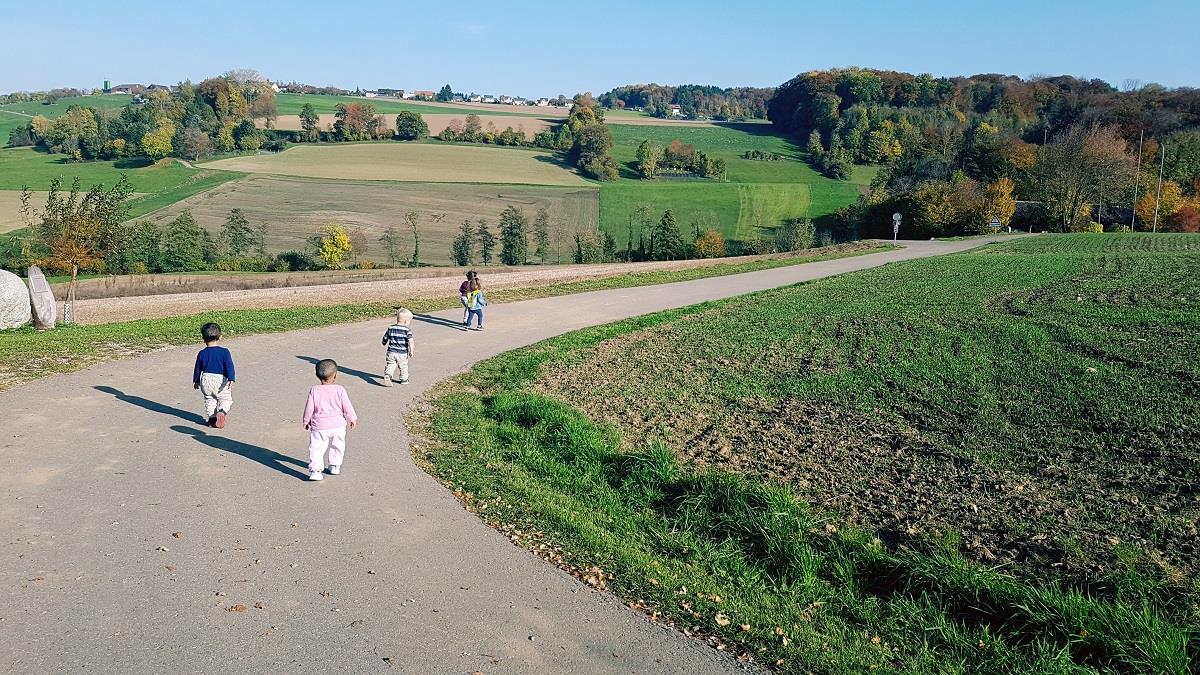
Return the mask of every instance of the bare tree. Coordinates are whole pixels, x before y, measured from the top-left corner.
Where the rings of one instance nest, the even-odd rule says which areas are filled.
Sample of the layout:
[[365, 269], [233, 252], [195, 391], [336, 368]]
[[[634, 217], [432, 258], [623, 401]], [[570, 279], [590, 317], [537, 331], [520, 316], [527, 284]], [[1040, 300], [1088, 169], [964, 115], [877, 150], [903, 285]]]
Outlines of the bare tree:
[[420, 264], [420, 231], [419, 226], [420, 216], [419, 212], [413, 211], [409, 211], [404, 214], [404, 219], [412, 231], [413, 237], [413, 250], [409, 265], [411, 267], [418, 267]]
[[1099, 198], [1101, 185], [1107, 193], [1124, 192], [1131, 175], [1135, 160], [1128, 150], [1126, 142], [1111, 128], [1075, 124], [1040, 148], [1033, 168], [1034, 182], [1052, 219], [1062, 231], [1068, 231], [1090, 216], [1090, 204]]

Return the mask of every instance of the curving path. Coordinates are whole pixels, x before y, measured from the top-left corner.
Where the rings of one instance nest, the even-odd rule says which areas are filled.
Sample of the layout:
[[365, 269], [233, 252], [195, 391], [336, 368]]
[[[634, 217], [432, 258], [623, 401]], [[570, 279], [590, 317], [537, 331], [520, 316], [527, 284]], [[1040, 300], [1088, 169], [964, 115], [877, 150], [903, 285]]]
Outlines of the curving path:
[[[429, 386], [482, 358], [571, 330], [644, 313], [871, 267], [888, 262], [965, 250], [987, 241], [909, 242], [903, 250], [691, 282], [580, 294], [490, 307], [484, 333], [464, 333], [450, 326], [459, 312], [443, 312], [415, 324], [417, 348], [412, 385], [384, 389], [375, 380], [384, 360], [379, 341], [387, 320], [230, 340], [239, 374], [230, 426], [220, 431], [200, 427], [200, 399], [189, 385], [194, 348], [172, 349], [37, 382], [0, 394], [0, 582], [6, 600], [0, 604], [0, 672], [45, 673], [78, 670], [136, 672], [659, 673], [729, 673], [743, 670], [735, 660], [629, 611], [611, 595], [593, 591], [484, 526], [411, 461], [401, 412]], [[362, 421], [351, 434], [344, 473], [319, 483], [305, 482], [306, 434], [299, 421], [315, 358], [335, 357]]]

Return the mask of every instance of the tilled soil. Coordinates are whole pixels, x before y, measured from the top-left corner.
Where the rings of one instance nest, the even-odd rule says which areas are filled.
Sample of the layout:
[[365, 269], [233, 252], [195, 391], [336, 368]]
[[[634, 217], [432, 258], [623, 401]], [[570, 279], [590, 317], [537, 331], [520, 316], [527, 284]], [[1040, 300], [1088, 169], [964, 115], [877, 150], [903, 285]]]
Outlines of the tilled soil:
[[923, 548], [951, 533], [960, 537], [963, 554], [987, 565], [1000, 565], [1016, 573], [1092, 579], [1109, 573], [1134, 550], [1172, 584], [1191, 585], [1200, 577], [1200, 488], [1193, 471], [1200, 459], [1200, 428], [1180, 429], [1169, 435], [1141, 438], [1107, 455], [1057, 446], [1000, 462], [989, 461], [951, 433], [929, 429], [885, 409], [865, 412], [798, 400], [741, 399], [735, 403], [711, 392], [721, 389], [708, 366], [683, 359], [651, 357], [681, 352], [669, 325], [605, 341], [580, 362], [546, 372], [536, 388], [580, 408], [595, 420], [617, 426], [630, 444], [660, 438], [692, 464], [785, 483], [838, 527], [856, 527], [875, 534], [890, 548]]

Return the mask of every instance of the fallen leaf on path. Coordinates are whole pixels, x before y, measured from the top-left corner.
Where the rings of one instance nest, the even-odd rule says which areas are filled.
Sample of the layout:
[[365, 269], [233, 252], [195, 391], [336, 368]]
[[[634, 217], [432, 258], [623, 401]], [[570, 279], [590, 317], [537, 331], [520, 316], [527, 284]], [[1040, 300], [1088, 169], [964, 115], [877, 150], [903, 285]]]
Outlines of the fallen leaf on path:
[[321, 597], [328, 598], [332, 596], [332, 593], [328, 591], [320, 591], [319, 594]]
[[253, 604], [254, 608], [262, 610], [266, 607], [264, 603], [260, 601]]
[[161, 545], [156, 548], [157, 551], [164, 552], [169, 552], [170, 549], [168, 547], [162, 546]]
[[242, 613], [246, 612], [246, 606], [240, 603], [238, 603], [226, 608], [227, 613], [228, 612]]
[[31, 581], [38, 582], [43, 581], [46, 579], [42, 576], [36, 576], [31, 579]]
[[172, 537], [176, 539], [180, 539], [182, 536], [182, 532], [172, 532]]
[[716, 623], [721, 626], [725, 626], [730, 625], [731, 621], [728, 616], [722, 613], [717, 613], [714, 618]]

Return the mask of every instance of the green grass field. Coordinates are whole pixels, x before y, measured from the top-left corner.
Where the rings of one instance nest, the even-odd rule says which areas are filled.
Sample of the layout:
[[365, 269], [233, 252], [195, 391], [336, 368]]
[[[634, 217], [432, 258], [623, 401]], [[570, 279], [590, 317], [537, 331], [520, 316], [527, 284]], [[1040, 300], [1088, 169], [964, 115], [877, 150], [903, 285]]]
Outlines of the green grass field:
[[[601, 185], [601, 227], [610, 232], [622, 243], [628, 238], [629, 215], [641, 204], [650, 205], [658, 217], [667, 208], [673, 209], [679, 222], [685, 225], [715, 213], [721, 233], [728, 239], [747, 239], [766, 235], [783, 220], [796, 217], [818, 219], [856, 201], [860, 184], [868, 184], [877, 168], [863, 167], [856, 171], [852, 181], [836, 181], [823, 177], [804, 162], [802, 150], [786, 137], [776, 134], [770, 124], [744, 123], [707, 127], [610, 125], [614, 143], [613, 156], [620, 168], [621, 178], [616, 182]], [[712, 180], [663, 180], [643, 181], [636, 178], [636, 149], [643, 140], [653, 140], [665, 147], [675, 138], [692, 145], [698, 150], [726, 161], [728, 183]], [[748, 150], [760, 150], [783, 155], [786, 159], [778, 161], [746, 160], [740, 156]]]
[[405, 110], [423, 113], [438, 114], [476, 114], [482, 117], [490, 114], [501, 115], [527, 114], [536, 116], [543, 113], [531, 112], [526, 113], [516, 106], [495, 106], [494, 112], [490, 109], [448, 105], [430, 105], [419, 102], [373, 99], [349, 96], [279, 93], [276, 97], [277, 115], [298, 115], [304, 104], [310, 103], [318, 114], [331, 114], [336, 112], [336, 105], [343, 103], [371, 103], [378, 113], [392, 115]]
[[118, 109], [127, 106], [132, 97], [126, 95], [111, 94], [82, 97], [66, 97], [48, 105], [38, 102], [13, 103], [0, 105], [0, 148], [7, 144], [10, 131], [15, 128], [27, 124], [31, 117], [41, 115], [52, 119], [61, 116], [70, 105], [79, 105], [101, 109]]
[[581, 331], [483, 362], [436, 395], [431, 416], [412, 419], [431, 440], [416, 457], [489, 524], [594, 586], [601, 583], [652, 616], [785, 673], [1191, 673], [1200, 643], [1200, 560], [1196, 556], [1195, 466], [1200, 457], [1200, 311], [1200, 235], [1049, 235], [1018, 239], [964, 254], [917, 260]]
[[[131, 217], [139, 216], [242, 175], [235, 172], [188, 168], [173, 160], [154, 163], [136, 159], [115, 161], [73, 162], [63, 155], [51, 154], [37, 151], [32, 148], [0, 149], [0, 190], [17, 191], [26, 186], [35, 191], [45, 191], [55, 177], [62, 179], [64, 190], [69, 189], [75, 177], [79, 177], [84, 191], [97, 183], [111, 188], [123, 174], [128, 177], [135, 191], [144, 195], [131, 201]], [[1, 217], [7, 219], [10, 213]]]

